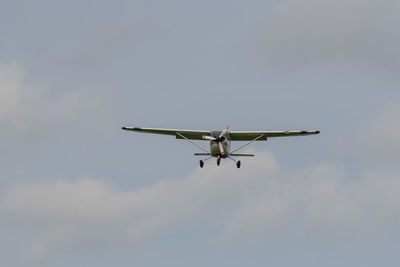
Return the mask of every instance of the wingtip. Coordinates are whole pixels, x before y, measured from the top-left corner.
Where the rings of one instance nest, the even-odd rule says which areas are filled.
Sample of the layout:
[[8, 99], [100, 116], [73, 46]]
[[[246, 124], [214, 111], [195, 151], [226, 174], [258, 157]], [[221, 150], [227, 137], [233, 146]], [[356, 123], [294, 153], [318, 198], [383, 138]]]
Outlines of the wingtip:
[[143, 128], [135, 127], [121, 127], [122, 130], [137, 131], [141, 131], [142, 129]]
[[320, 131], [318, 130], [317, 129], [316, 134], [320, 134]]

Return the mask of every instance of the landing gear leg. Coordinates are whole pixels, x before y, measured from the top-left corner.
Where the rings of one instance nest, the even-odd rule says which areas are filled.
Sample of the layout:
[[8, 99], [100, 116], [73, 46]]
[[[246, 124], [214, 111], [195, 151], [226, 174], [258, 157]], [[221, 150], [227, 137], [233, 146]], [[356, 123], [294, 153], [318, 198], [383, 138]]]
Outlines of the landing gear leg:
[[221, 158], [222, 157], [218, 156], [217, 161], [217, 166], [220, 166]]

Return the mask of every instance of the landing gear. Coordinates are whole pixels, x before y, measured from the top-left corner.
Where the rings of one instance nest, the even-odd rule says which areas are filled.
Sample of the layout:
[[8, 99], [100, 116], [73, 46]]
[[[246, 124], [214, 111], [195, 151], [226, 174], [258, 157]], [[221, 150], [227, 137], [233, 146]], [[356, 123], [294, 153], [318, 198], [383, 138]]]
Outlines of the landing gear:
[[220, 166], [221, 159], [222, 158], [218, 156], [217, 161], [217, 166]]
[[240, 168], [241, 165], [241, 161], [237, 161], [236, 165], [238, 169], [239, 168]]
[[238, 169], [239, 168], [241, 167], [241, 161], [240, 160], [236, 161], [236, 160], [229, 156], [228, 157], [228, 158], [235, 162]]
[[[239, 160], [237, 161], [229, 156], [227, 158], [231, 159], [232, 160], [236, 163], [236, 167], [239, 168], [241, 167], [241, 161]], [[199, 161], [200, 167], [201, 168], [203, 168], [205, 163], [205, 161], [206, 161], [212, 158], [212, 156], [210, 157], [205, 159], [204, 161], [202, 160]], [[221, 160], [222, 159], [221, 156], [218, 156], [217, 159], [217, 166], [220, 166]]]

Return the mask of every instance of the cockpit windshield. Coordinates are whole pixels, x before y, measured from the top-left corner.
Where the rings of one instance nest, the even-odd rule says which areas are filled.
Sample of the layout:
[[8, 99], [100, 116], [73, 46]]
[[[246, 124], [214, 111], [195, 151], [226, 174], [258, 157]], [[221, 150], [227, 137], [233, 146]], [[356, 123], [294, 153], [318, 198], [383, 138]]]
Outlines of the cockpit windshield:
[[[217, 138], [221, 135], [222, 131], [211, 131], [211, 136], [215, 138]], [[224, 136], [224, 137], [229, 139], [230, 137], [229, 131], [227, 131]]]

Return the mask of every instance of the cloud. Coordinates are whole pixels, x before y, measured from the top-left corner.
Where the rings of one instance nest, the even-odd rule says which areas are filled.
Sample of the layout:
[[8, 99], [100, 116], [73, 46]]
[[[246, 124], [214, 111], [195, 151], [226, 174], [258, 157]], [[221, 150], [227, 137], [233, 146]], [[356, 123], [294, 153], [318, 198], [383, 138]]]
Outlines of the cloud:
[[[47, 257], [61, 248], [68, 247], [74, 247], [80, 244], [99, 242], [103, 243], [127, 240], [136, 244], [141, 244], [153, 236], [174, 226], [198, 219], [206, 222], [231, 207], [236, 201], [232, 196], [239, 196], [241, 191], [249, 187], [254, 186], [251, 181], [260, 177], [253, 178], [249, 174], [245, 179], [235, 173], [236, 168], [220, 169], [210, 166], [208, 173], [197, 171], [184, 179], [168, 180], [162, 181], [152, 186], [133, 191], [124, 191], [94, 179], [80, 179], [73, 182], [62, 180], [48, 184], [19, 186], [8, 190], [0, 201], [0, 216], [16, 218], [20, 225], [14, 225], [16, 231], [11, 233], [7, 230], [3, 234], [9, 238], [13, 244], [23, 250], [29, 261], [35, 262]], [[272, 160], [265, 163], [266, 169], [261, 169], [264, 174], [275, 170], [276, 162]]]
[[347, 242], [363, 242], [370, 243], [377, 238], [385, 236], [385, 234], [397, 232], [396, 227], [400, 220], [400, 207], [396, 204], [400, 203], [400, 181], [396, 175], [390, 175], [379, 172], [364, 174], [360, 176], [352, 177], [344, 172], [339, 166], [332, 164], [318, 164], [290, 174], [280, 175], [274, 179], [266, 180], [260, 191], [256, 194], [235, 213], [232, 219], [223, 230], [222, 238], [229, 241], [244, 239], [261, 240], [266, 236], [284, 236], [286, 232], [294, 238], [308, 238], [320, 241], [324, 243], [330, 243], [341, 240]]
[[288, 0], [276, 8], [268, 17], [262, 32], [262, 44], [268, 60], [273, 66], [293, 69], [312, 68], [320, 66], [332, 66], [339, 63], [344, 68], [371, 69], [382, 72], [382, 68], [398, 71], [400, 56], [400, 34], [398, 30], [400, 23], [398, 12], [400, 5], [398, 1], [387, 0], [379, 1], [349, 0]]
[[[60, 180], [52, 183], [35, 185], [23, 185], [9, 188], [0, 200], [0, 216], [8, 220], [3, 220], [2, 233], [6, 240], [22, 250], [28, 261], [34, 261], [48, 257], [63, 248], [73, 248], [83, 244], [100, 244], [126, 242], [140, 245], [152, 238], [180, 226], [208, 229], [216, 233], [214, 237], [224, 244], [229, 244], [233, 239], [237, 245], [243, 240], [257, 241], [266, 237], [283, 237], [290, 232], [296, 238], [321, 239], [328, 243], [339, 238], [353, 242], [360, 240], [368, 242], [386, 233], [395, 233], [400, 217], [400, 182], [395, 175], [391, 176], [380, 172], [362, 174], [352, 177], [342, 167], [332, 163], [321, 163], [288, 172], [281, 171], [277, 162], [269, 152], [261, 152], [255, 159], [246, 161], [242, 169], [238, 170], [233, 166], [219, 167], [210, 164], [204, 169], [198, 169], [186, 178], [163, 180], [153, 185], [135, 190], [123, 190], [95, 179], [79, 179], [75, 181]], [[12, 226], [6, 225], [5, 221], [17, 221]]]
[[366, 125], [362, 129], [359, 134], [360, 136], [358, 143], [357, 141], [358, 150], [364, 158], [368, 158], [381, 163], [393, 163], [397, 166], [398, 165], [397, 158], [400, 152], [400, 138], [399, 134], [400, 128], [400, 106], [397, 102], [396, 104], [390, 104], [381, 110], [378, 116], [374, 118]]
[[75, 91], [59, 93], [51, 91], [41, 86], [33, 85], [27, 82], [26, 75], [23, 69], [17, 64], [8, 64], [0, 63], [0, 124], [3, 128], [2, 133], [10, 134], [25, 135], [44, 131], [54, 127], [83, 126], [88, 124], [95, 125], [107, 120], [103, 103], [101, 96]]

